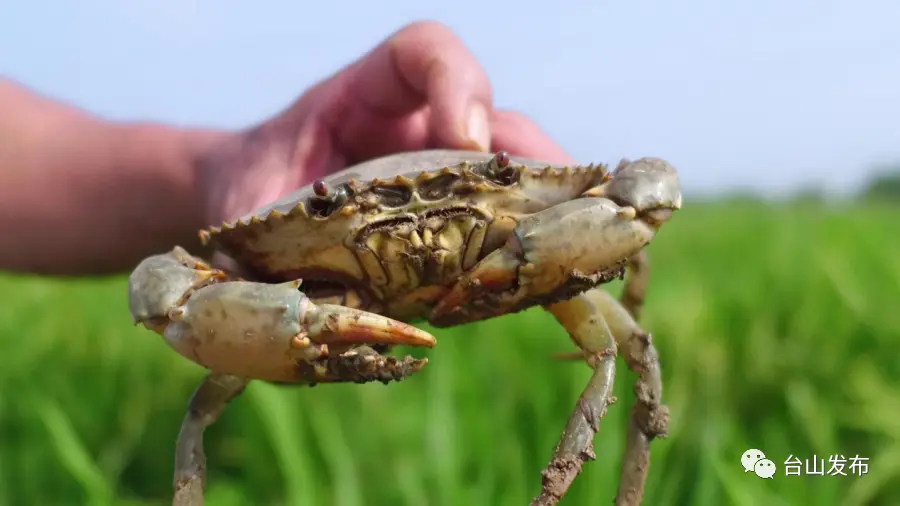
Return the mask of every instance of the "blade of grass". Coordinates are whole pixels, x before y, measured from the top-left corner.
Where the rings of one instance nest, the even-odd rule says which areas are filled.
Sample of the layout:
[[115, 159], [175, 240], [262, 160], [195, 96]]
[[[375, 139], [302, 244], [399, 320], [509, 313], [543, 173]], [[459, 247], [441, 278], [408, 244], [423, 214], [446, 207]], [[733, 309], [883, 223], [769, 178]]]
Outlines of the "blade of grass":
[[[314, 482], [304, 470], [317, 468], [317, 463], [307, 461], [304, 457], [310, 454], [303, 449], [298, 436], [303, 430], [302, 420], [288, 409], [289, 405], [285, 398], [276, 386], [261, 382], [250, 383], [245, 394], [251, 399], [255, 410], [263, 423], [271, 446], [274, 451], [285, 488], [286, 504], [292, 505], [323, 504], [317, 494], [318, 489]], [[260, 463], [260, 465], [267, 465], [270, 463]]]
[[72, 478], [78, 482], [88, 499], [88, 503], [92, 506], [104, 506], [112, 504], [112, 500], [115, 495], [112, 485], [108, 483], [100, 470], [79, 438], [69, 419], [56, 402], [42, 397], [33, 400], [35, 412], [44, 425], [50, 437], [60, 463], [66, 470]]

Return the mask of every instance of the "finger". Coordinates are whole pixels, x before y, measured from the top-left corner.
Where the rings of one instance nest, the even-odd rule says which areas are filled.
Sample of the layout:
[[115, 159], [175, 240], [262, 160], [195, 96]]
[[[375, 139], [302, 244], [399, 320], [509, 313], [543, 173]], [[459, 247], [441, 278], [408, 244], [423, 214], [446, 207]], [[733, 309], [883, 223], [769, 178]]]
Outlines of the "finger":
[[530, 119], [521, 113], [505, 110], [495, 110], [491, 116], [491, 126], [493, 141], [492, 149], [507, 151], [511, 154], [543, 161], [562, 164], [575, 164], [574, 160]]
[[492, 107], [492, 94], [488, 78], [476, 59], [449, 28], [435, 22], [419, 22], [401, 29], [350, 68], [345, 90], [345, 103], [358, 104], [363, 110], [354, 112], [352, 107], [344, 109], [345, 119], [352, 120], [353, 115], [375, 115], [398, 118], [427, 106], [430, 132], [437, 142], [451, 148], [489, 150], [491, 140], [489, 114]]
[[329, 123], [329, 129], [332, 133], [331, 138], [336, 139], [336, 148], [344, 154], [345, 166], [365, 161], [373, 158], [401, 152], [419, 150], [428, 148], [432, 141], [430, 122], [430, 109], [423, 108], [403, 117], [387, 117], [360, 110], [355, 111], [352, 117], [346, 115], [343, 120]]

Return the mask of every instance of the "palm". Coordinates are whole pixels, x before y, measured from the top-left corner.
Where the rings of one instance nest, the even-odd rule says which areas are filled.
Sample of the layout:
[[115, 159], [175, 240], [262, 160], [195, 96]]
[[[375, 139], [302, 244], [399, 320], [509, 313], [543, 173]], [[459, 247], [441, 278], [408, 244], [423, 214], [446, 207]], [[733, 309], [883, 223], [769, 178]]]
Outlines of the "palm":
[[569, 157], [528, 119], [516, 113], [493, 109], [490, 85], [482, 68], [459, 40], [447, 28], [431, 23], [417, 23], [404, 28], [358, 60], [309, 90], [281, 114], [243, 134], [239, 142], [220, 151], [202, 180], [210, 196], [209, 209], [214, 221], [232, 219], [280, 197], [313, 180], [359, 162], [397, 152], [433, 148], [504, 150], [517, 155], [557, 162], [570, 162]]

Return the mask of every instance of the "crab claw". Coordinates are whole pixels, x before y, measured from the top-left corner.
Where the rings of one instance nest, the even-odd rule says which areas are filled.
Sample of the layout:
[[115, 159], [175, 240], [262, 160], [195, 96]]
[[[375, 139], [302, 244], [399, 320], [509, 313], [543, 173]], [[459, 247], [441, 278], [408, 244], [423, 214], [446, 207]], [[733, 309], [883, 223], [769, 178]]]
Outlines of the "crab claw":
[[660, 228], [683, 203], [677, 173], [673, 167], [661, 159], [645, 158], [621, 164], [610, 179], [578, 199], [567, 201], [521, 219], [504, 245], [490, 253], [459, 279], [433, 309], [429, 319], [430, 323], [439, 327], [474, 321], [524, 309], [536, 305], [545, 305], [560, 301], [621, 276], [626, 260], [649, 244]]
[[365, 344], [403, 345], [433, 347], [436, 343], [435, 338], [428, 333], [410, 325], [377, 314], [332, 304], [314, 305], [309, 301], [304, 321], [309, 338], [316, 342], [326, 344], [348, 344], [352, 345]]
[[432, 347], [437, 342], [430, 334], [407, 324], [377, 314], [330, 304], [316, 305], [299, 289], [301, 282], [297, 281], [275, 284], [241, 281], [227, 281], [206, 285], [192, 291], [175, 306], [168, 310], [166, 323], [158, 329], [168, 344], [183, 356], [215, 372], [247, 378], [283, 382], [304, 382], [307, 377], [306, 364], [342, 354], [364, 345], [407, 345]]
[[676, 170], [669, 163], [657, 158], [643, 158], [633, 162], [623, 159], [612, 173], [610, 178], [600, 185], [585, 192], [584, 196], [608, 198], [620, 205], [633, 207], [640, 216], [650, 223], [660, 224], [668, 219], [674, 211], [682, 208], [682, 195]]
[[175, 307], [195, 290], [212, 283], [225, 280], [225, 273], [213, 268], [198, 258], [192, 256], [182, 248], [177, 246], [168, 252], [148, 257], [138, 265], [129, 277], [128, 292], [129, 307], [133, 323], [142, 324], [149, 329], [162, 332], [167, 324], [167, 313], [171, 308]]

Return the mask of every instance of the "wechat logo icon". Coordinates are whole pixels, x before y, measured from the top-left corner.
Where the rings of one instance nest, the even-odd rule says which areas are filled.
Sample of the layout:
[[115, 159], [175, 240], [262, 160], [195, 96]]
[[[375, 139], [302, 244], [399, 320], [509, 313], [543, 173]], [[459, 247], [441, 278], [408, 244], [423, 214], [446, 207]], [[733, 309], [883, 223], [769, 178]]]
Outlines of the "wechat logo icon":
[[741, 463], [745, 472], [753, 472], [759, 477], [765, 479], [772, 479], [776, 471], [776, 467], [773, 461], [769, 460], [762, 451], [755, 449], [749, 449], [742, 454], [741, 459]]

